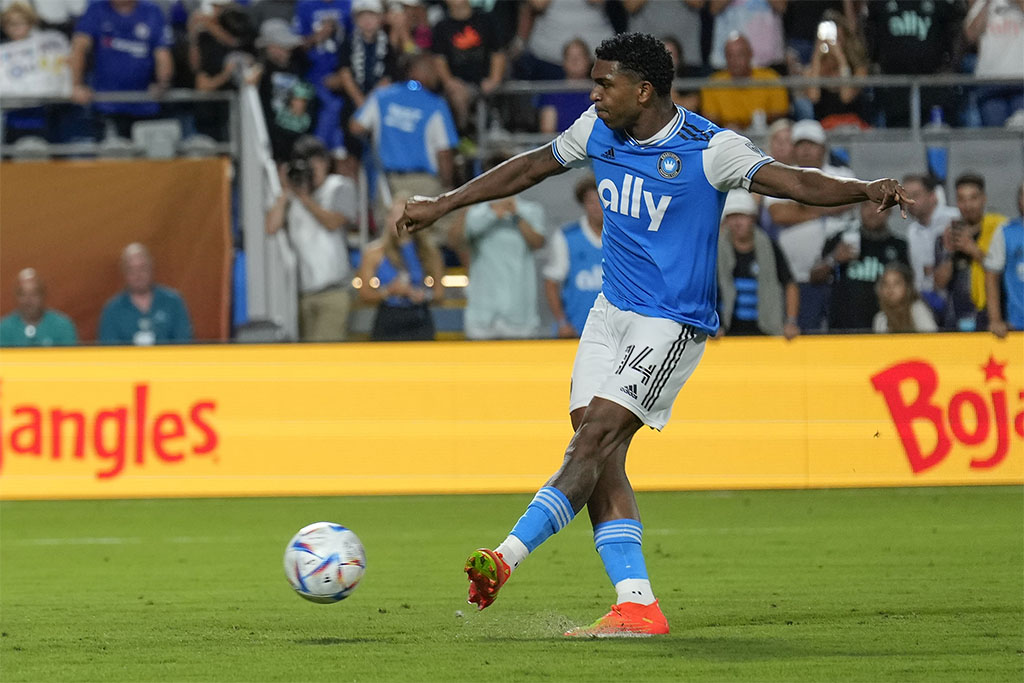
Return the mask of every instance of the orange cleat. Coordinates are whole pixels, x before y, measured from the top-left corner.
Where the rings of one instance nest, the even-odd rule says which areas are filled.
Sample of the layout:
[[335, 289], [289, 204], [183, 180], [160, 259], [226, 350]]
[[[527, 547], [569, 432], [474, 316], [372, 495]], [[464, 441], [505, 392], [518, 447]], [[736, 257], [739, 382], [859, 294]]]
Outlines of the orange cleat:
[[479, 610], [483, 610], [495, 601], [498, 592], [510, 577], [511, 569], [504, 560], [501, 554], [489, 549], [481, 548], [473, 552], [466, 561], [464, 570], [468, 576], [470, 582], [468, 600], [469, 604], [476, 604]]
[[612, 605], [609, 612], [589, 626], [575, 628], [563, 634], [568, 637], [612, 638], [641, 637], [669, 634], [669, 625], [657, 601], [649, 605], [628, 602]]

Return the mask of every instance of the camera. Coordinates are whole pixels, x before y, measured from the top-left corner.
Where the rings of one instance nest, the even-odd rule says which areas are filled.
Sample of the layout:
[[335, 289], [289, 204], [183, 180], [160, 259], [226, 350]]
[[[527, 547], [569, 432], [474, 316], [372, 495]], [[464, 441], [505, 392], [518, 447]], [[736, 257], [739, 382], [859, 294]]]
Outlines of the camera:
[[286, 176], [290, 184], [296, 188], [304, 188], [308, 189], [312, 187], [313, 174], [312, 165], [308, 159], [300, 158], [293, 160], [287, 165]]

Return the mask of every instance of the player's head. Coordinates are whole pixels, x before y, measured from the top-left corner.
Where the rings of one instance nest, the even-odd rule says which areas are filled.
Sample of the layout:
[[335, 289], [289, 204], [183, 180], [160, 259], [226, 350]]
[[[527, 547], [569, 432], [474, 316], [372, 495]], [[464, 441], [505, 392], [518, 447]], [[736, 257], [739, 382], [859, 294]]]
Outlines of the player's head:
[[649, 34], [637, 33], [623, 33], [603, 41], [596, 50], [597, 59], [591, 73], [595, 86], [590, 93], [598, 115], [610, 128], [619, 129], [631, 126], [646, 107], [650, 107], [663, 100], [670, 100], [673, 71], [671, 57], [661, 41]]

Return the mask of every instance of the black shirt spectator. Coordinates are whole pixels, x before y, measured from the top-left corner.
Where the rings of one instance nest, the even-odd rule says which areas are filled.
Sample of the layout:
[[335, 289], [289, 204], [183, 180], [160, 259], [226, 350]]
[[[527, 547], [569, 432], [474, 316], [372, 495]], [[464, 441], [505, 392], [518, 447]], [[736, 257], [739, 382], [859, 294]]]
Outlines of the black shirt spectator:
[[838, 233], [827, 240], [822, 251], [823, 261], [812, 270], [812, 280], [832, 276], [832, 286], [829, 315], [829, 325], [832, 330], [870, 330], [879, 308], [875, 284], [888, 264], [896, 262], [909, 265], [908, 243], [889, 232], [886, 226], [889, 210], [878, 214], [877, 205], [867, 202], [861, 205], [861, 229], [853, 233]]
[[[952, 71], [960, 43], [962, 23], [966, 12], [963, 0], [888, 0], [868, 3], [865, 30], [870, 59], [875, 63], [883, 74], [892, 75], [934, 74]], [[877, 88], [875, 97], [885, 114], [887, 127], [905, 127], [909, 125], [909, 109], [906, 89], [892, 88]], [[933, 106], [940, 106], [947, 121], [952, 120], [956, 110], [957, 93], [949, 87], [921, 88], [922, 117], [927, 119]]]
[[446, 59], [452, 75], [468, 83], [478, 84], [490, 74], [491, 55], [499, 49], [496, 33], [490, 16], [476, 12], [465, 19], [456, 19], [449, 16], [434, 26], [432, 50]]

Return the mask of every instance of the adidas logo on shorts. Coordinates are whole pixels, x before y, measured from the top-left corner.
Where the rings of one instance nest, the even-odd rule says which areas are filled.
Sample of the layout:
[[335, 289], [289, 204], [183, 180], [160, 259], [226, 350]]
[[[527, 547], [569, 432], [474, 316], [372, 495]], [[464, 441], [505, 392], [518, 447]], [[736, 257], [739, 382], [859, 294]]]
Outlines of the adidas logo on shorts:
[[620, 387], [620, 390], [628, 396], [633, 399], [637, 399], [637, 384], [632, 384]]

